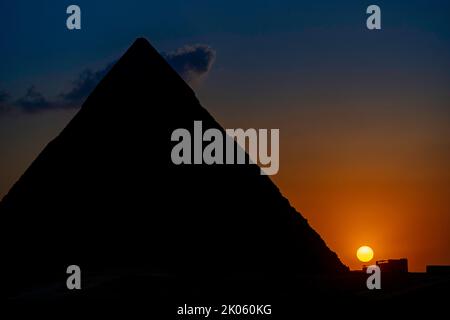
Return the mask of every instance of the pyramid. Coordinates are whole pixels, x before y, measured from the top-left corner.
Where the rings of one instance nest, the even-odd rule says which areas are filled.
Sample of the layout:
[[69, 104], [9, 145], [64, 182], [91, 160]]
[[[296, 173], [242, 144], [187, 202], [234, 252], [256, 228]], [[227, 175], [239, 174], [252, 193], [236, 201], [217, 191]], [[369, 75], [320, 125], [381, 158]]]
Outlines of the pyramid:
[[61, 133], [49, 143], [0, 203], [0, 213], [7, 228], [8, 245], [6, 250], [8, 281], [18, 287], [25, 283], [44, 281], [57, 275], [64, 278], [66, 267], [71, 264], [79, 264], [84, 271], [141, 267], [151, 271], [178, 274], [193, 272], [199, 273], [264, 272], [278, 271], [300, 273], [338, 272], [348, 270], [302, 216], [292, 207], [269, 178], [261, 174], [257, 165], [173, 165], [170, 156], [172, 147], [171, 134], [176, 128], [191, 128], [195, 120], [202, 120], [204, 128], [222, 128], [200, 104], [192, 90], [145, 39], [139, 37], [88, 97], [80, 110]]

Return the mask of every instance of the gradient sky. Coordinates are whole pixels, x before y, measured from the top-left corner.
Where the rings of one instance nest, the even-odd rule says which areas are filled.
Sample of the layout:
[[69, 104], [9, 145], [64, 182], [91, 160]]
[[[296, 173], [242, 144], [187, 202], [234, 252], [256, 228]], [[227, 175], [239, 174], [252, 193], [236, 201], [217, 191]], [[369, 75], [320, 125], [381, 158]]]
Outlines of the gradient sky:
[[[446, 1], [266, 1], [26, 1], [0, 1], [0, 103], [12, 105], [13, 111], [0, 114], [0, 198], [4, 195], [42, 149], [67, 123], [76, 112], [77, 108], [60, 108], [32, 113], [13, 109], [32, 85], [45, 99], [56, 100], [71, 88], [83, 69], [101, 70], [121, 55], [137, 36], [145, 36], [160, 52], [170, 52], [186, 45], [205, 44], [216, 50], [216, 59], [207, 76], [194, 86], [201, 102], [224, 127], [280, 128], [280, 172], [273, 179], [297, 210], [303, 214], [344, 262], [352, 268], [360, 268], [355, 252], [360, 245], [369, 245], [375, 250], [375, 259], [408, 257], [412, 271], [424, 271], [426, 264], [450, 264], [450, 89], [450, 3]], [[378, 4], [382, 11], [382, 31], [370, 31], [365, 28], [366, 9], [369, 4]], [[82, 12], [82, 30], [67, 31], [65, 9], [71, 4], [79, 4]]]

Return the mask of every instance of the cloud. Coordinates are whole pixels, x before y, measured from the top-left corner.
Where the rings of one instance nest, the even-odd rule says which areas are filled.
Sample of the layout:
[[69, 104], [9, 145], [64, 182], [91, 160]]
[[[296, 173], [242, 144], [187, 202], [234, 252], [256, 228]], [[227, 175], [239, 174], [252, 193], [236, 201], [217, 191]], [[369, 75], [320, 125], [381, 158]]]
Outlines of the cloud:
[[8, 100], [9, 102], [10, 94], [5, 91], [0, 89], [0, 114], [3, 113], [7, 112], [11, 109], [10, 108], [7, 104]]
[[0, 104], [7, 102], [8, 99], [9, 101], [9, 94], [5, 91], [0, 89]]
[[[53, 109], [61, 109], [78, 108], [89, 94], [91, 93], [100, 81], [109, 71], [117, 61], [113, 61], [103, 68], [96, 70], [86, 69], [80, 73], [72, 83], [72, 87], [66, 92], [61, 93], [55, 101], [46, 99], [33, 85], [28, 89], [25, 95], [8, 105], [5, 105], [9, 98], [9, 94], [7, 92], [0, 90], [0, 112], [11, 111], [14, 106], [25, 112], [32, 113]], [[198, 83], [210, 70], [215, 60], [216, 55], [216, 51], [209, 46], [202, 44], [187, 45], [169, 53], [161, 53], [168, 63], [188, 82], [192, 84]]]
[[20, 107], [23, 111], [31, 113], [53, 108], [54, 104], [47, 100], [41, 93], [36, 90], [35, 86], [31, 86], [27, 91], [25, 95], [18, 99], [15, 103], [16, 106]]
[[200, 79], [209, 72], [216, 58], [216, 51], [207, 45], [201, 44], [197, 44], [195, 45], [187, 45], [172, 52], [162, 54], [168, 63], [188, 82], [194, 82]]
[[66, 93], [61, 94], [62, 99], [70, 105], [74, 105], [78, 104], [84, 100], [94, 89], [101, 79], [105, 76], [115, 63], [115, 61], [108, 64], [105, 68], [95, 71], [90, 69], [86, 69], [80, 73], [76, 80], [73, 81], [73, 86], [71, 90]]
[[[169, 53], [161, 53], [166, 60], [186, 81], [191, 82], [196, 81], [208, 73], [214, 63], [216, 52], [209, 46], [201, 44], [195, 45], [188, 45]], [[103, 68], [95, 71], [90, 69], [86, 69], [78, 75], [77, 79], [73, 80], [73, 86], [68, 92], [61, 94], [62, 100], [70, 106], [78, 106], [94, 89], [99, 82], [108, 72], [112, 68], [116, 61], [113, 61]]]

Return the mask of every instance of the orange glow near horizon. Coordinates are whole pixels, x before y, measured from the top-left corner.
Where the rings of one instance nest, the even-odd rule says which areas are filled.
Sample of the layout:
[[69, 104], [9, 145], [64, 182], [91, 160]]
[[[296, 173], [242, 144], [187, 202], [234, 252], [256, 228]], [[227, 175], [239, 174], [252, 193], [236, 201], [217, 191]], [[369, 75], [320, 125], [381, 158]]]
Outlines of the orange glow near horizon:
[[[355, 107], [335, 104], [331, 107], [322, 107], [313, 101], [305, 101], [306, 109], [279, 105], [279, 110], [290, 110], [281, 114], [251, 112], [244, 108], [231, 112], [228, 101], [218, 101], [216, 97], [204, 101], [205, 106], [216, 105], [212, 112], [224, 128], [280, 128], [280, 170], [278, 174], [270, 177], [279, 188], [281, 192], [319, 234], [327, 244], [350, 269], [361, 270], [361, 262], [355, 257], [355, 248], [362, 244], [376, 244], [376, 259], [390, 259], [407, 258], [410, 271], [425, 271], [426, 265], [437, 264], [450, 264], [450, 231], [450, 130], [446, 116], [434, 117], [425, 110], [421, 113], [410, 112], [413, 101], [409, 101], [408, 108], [387, 109], [389, 116], [379, 115], [378, 106], [366, 106], [364, 113]], [[39, 150], [64, 127], [73, 114], [67, 112], [65, 118], [49, 112], [18, 119], [20, 127], [32, 128], [21, 133], [21, 139], [7, 140], [9, 153], [4, 153], [0, 159], [0, 195], [5, 193], [37, 155]], [[53, 127], [39, 128], [46, 123], [53, 123]], [[0, 128], [6, 128], [6, 120], [0, 121]]]
[[[419, 143], [415, 146], [395, 146], [395, 141], [387, 140], [384, 144], [352, 145], [346, 142], [339, 146], [338, 137], [329, 137], [322, 142], [318, 141], [315, 145], [308, 145], [301, 141], [290, 141], [293, 145], [298, 144], [298, 148], [280, 147], [280, 174], [273, 179], [295, 208], [304, 216], [330, 247], [350, 269], [361, 270], [361, 264], [355, 257], [355, 244], [372, 243], [377, 245], [377, 258], [382, 259], [408, 258], [410, 271], [425, 271], [426, 265], [433, 264], [450, 264], [450, 253], [446, 248], [449, 236], [450, 220], [449, 210], [450, 172], [444, 160], [447, 155], [427, 150], [423, 143]], [[334, 141], [331, 147], [328, 141]]]
[[[410, 271], [423, 272], [428, 264], [450, 264], [450, 251], [446, 248], [450, 238], [450, 171], [448, 167], [450, 156], [448, 146], [450, 134], [448, 125], [438, 119], [418, 118], [408, 113], [389, 119], [372, 117], [349, 121], [353, 114], [348, 110], [348, 116], [335, 119], [324, 116], [335, 110], [315, 110], [295, 117], [302, 120], [293, 125], [288, 122], [280, 130], [280, 170], [278, 176], [271, 177], [294, 207], [303, 215], [329, 246], [350, 269], [361, 270], [361, 263], [355, 256], [355, 246], [367, 243], [377, 245], [376, 259], [392, 259], [407, 258]], [[269, 119], [252, 126], [271, 127]]]

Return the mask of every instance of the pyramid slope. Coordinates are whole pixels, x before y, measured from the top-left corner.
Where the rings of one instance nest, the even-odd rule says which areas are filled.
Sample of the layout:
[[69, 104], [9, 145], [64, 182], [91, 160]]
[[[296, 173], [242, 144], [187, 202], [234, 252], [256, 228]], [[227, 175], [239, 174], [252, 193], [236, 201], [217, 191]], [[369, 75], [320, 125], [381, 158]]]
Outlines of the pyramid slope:
[[170, 161], [171, 142], [170, 137], [173, 130], [180, 127], [191, 128], [194, 120], [203, 120], [203, 128], [222, 128], [199, 103], [192, 90], [145, 39], [139, 38], [134, 43], [89, 96], [78, 113], [61, 133], [51, 141], [0, 203], [0, 213], [8, 227], [7, 236], [12, 239], [7, 254], [14, 263], [9, 271], [13, 276], [21, 272], [20, 266], [40, 261], [43, 274], [49, 275], [74, 262], [89, 268], [127, 267], [144, 266], [156, 271], [173, 272], [228, 272], [278, 270], [297, 272], [333, 272], [347, 269], [301, 215], [292, 208], [269, 178], [260, 174], [256, 165], [199, 165], [175, 166]]

